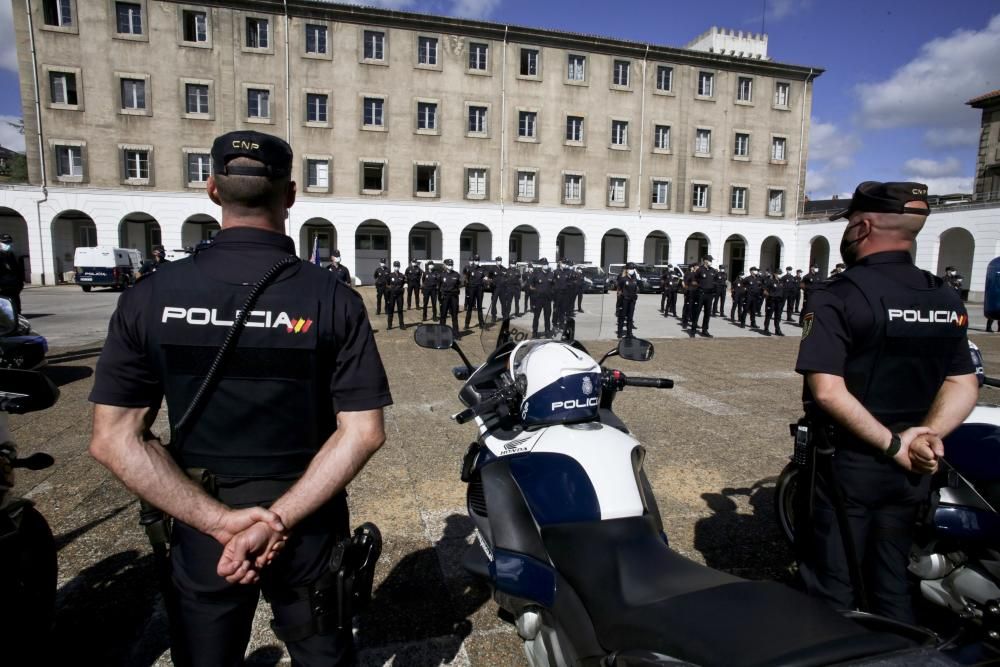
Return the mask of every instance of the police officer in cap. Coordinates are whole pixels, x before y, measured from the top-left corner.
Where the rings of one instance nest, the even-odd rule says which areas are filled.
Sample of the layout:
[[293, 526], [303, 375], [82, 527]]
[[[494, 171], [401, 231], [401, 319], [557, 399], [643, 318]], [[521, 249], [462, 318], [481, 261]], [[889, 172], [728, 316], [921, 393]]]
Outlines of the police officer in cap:
[[424, 272], [423, 271], [421, 287], [423, 298], [423, 310], [422, 319], [427, 321], [427, 308], [429, 301], [432, 306], [432, 314], [435, 321], [438, 319], [438, 295], [440, 287], [440, 274], [436, 271], [432, 261], [427, 261]]
[[[222, 208], [222, 228], [211, 247], [163, 267], [122, 295], [112, 316], [90, 399], [95, 405], [90, 453], [137, 495], [172, 516], [170, 592], [166, 593], [173, 665], [242, 665], [261, 589], [271, 604], [276, 634], [285, 640], [293, 661], [305, 665], [338, 665], [352, 662], [351, 620], [334, 618], [333, 606], [310, 601], [334, 597], [328, 574], [332, 548], [350, 533], [345, 487], [384, 442], [383, 407], [393, 402], [361, 297], [319, 266], [297, 259], [293, 241], [283, 233], [287, 210], [295, 202], [291, 148], [279, 138], [244, 130], [216, 138], [212, 151], [213, 174], [207, 182], [207, 196]], [[237, 331], [235, 347], [223, 360], [214, 383], [203, 383], [206, 369], [231, 331]], [[173, 441], [166, 448], [150, 430], [165, 395]], [[192, 418], [180, 422], [201, 388], [208, 389]], [[251, 313], [242, 332], [232, 327], [238, 311]], [[255, 304], [247, 301], [252, 290], [261, 290]], [[209, 321], [195, 313], [213, 313]]]
[[822, 282], [817, 265], [814, 264], [809, 267], [809, 273], [804, 276], [799, 284], [804, 296], [799, 321], [801, 327], [803, 324], [803, 317], [809, 306], [809, 300], [813, 292]]
[[751, 324], [751, 328], [756, 329], [757, 325], [756, 319], [763, 296], [763, 292], [764, 286], [758, 268], [754, 266], [750, 270], [750, 275], [744, 278], [741, 284], [745, 291], [744, 304], [740, 318], [740, 328], [746, 327], [746, 317], [749, 313]]
[[383, 299], [387, 299], [386, 292], [386, 282], [389, 271], [386, 265], [386, 258], [381, 258], [378, 266], [375, 270], [373, 276], [376, 289], [376, 305], [377, 307], [376, 314], [382, 314], [382, 305]]
[[441, 303], [441, 312], [440, 325], [446, 325], [449, 314], [451, 315], [453, 333], [456, 339], [459, 335], [458, 324], [458, 302], [462, 284], [462, 276], [453, 267], [454, 263], [452, 259], [444, 259], [445, 268], [440, 278], [439, 288]]
[[625, 274], [618, 279], [617, 286], [621, 300], [621, 305], [619, 309], [617, 324], [617, 338], [627, 337], [631, 339], [633, 335], [634, 321], [634, 314], [639, 292], [639, 277], [634, 263], [628, 262], [625, 268]]
[[712, 313], [712, 305], [715, 297], [717, 273], [712, 267], [714, 259], [711, 255], [707, 255], [703, 258], [702, 265], [694, 270], [694, 282], [696, 290], [692, 303], [690, 329], [693, 334], [697, 331], [699, 314], [703, 313], [701, 331], [702, 336], [710, 337], [708, 328]]
[[800, 314], [801, 310], [800, 308], [802, 293], [801, 285], [803, 278], [803, 271], [799, 269], [795, 271], [796, 288], [793, 295], [794, 302], [793, 314]]
[[393, 329], [393, 321], [394, 313], [398, 313], [398, 320], [400, 329], [405, 329], [405, 325], [403, 319], [403, 299], [406, 282], [405, 276], [400, 270], [400, 261], [394, 261], [392, 271], [385, 276], [385, 291], [387, 319], [387, 330]]
[[420, 304], [420, 291], [423, 273], [417, 259], [411, 259], [410, 265], [404, 273], [406, 284], [406, 294], [407, 310], [411, 310], [414, 297], [419, 308]]
[[553, 282], [552, 273], [546, 258], [540, 258], [539, 266], [533, 274], [530, 280], [530, 296], [533, 315], [532, 334], [536, 339], [539, 335], [538, 330], [540, 317], [544, 311], [544, 334], [547, 339], [552, 335], [551, 329]]
[[506, 280], [502, 257], [496, 256], [494, 262], [494, 266], [490, 268], [487, 274], [487, 279], [492, 286], [492, 292], [490, 302], [489, 314], [492, 322], [496, 322], [497, 314], [497, 304], [501, 301], [505, 288]]
[[140, 268], [138, 278], [142, 278], [155, 272], [164, 265], [170, 263], [170, 260], [166, 259], [165, 254], [165, 248], [161, 245], [155, 245], [152, 250], [152, 254], [153, 258], [152, 262], [144, 262]]
[[713, 303], [712, 316], [716, 315], [725, 316], [725, 306], [728, 283], [728, 277], [725, 267], [720, 267], [717, 273], [716, 288], [715, 297]]
[[[869, 182], [858, 185], [848, 208], [830, 219], [847, 218], [840, 251], [848, 268], [831, 281], [817, 285], [807, 302], [796, 370], [804, 376], [803, 400], [814, 442], [833, 447], [832, 457], [816, 450], [816, 482], [811, 530], [804, 530], [800, 571], [808, 591], [839, 609], [863, 608], [909, 624], [914, 621], [906, 570], [919, 506], [928, 498], [931, 476], [945, 451], [942, 440], [969, 415], [977, 400], [978, 386], [967, 345], [967, 314], [958, 296], [942, 280], [914, 266], [910, 251], [929, 214], [926, 184]], [[838, 514], [846, 520], [846, 528], [838, 523]]]
[[330, 266], [328, 268], [343, 284], [351, 286], [351, 278], [349, 270], [341, 264], [341, 255], [339, 250], [335, 249], [332, 253]]
[[946, 269], [944, 278], [945, 282], [957, 292], [961, 296], [963, 288], [964, 278], [957, 270], [957, 268], [953, 266], [948, 266]]
[[795, 296], [799, 289], [798, 285], [799, 281], [793, 274], [793, 267], [787, 265], [785, 274], [780, 279], [784, 288], [784, 292], [786, 311], [786, 321], [790, 323], [793, 322], [793, 309]]
[[483, 305], [483, 294], [486, 277], [486, 272], [479, 264], [479, 255], [474, 255], [471, 259], [466, 277], [466, 307], [465, 330], [470, 328], [472, 312], [476, 312], [480, 329], [484, 327]]

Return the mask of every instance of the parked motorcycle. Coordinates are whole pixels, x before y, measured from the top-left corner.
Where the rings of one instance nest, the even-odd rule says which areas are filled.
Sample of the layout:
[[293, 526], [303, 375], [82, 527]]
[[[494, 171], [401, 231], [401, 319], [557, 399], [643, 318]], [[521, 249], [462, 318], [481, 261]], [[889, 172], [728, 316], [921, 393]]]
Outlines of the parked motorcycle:
[[[945, 439], [945, 457], [933, 479], [931, 496], [919, 525], [908, 568], [917, 583], [922, 597], [935, 605], [951, 610], [998, 652], [996, 660], [1000, 660], [1000, 515], [997, 511], [1000, 507], [1000, 406], [980, 403], [960, 427]], [[794, 542], [798, 512], [806, 510], [798, 488], [806, 470], [807, 456], [799, 425], [791, 425], [792, 435], [797, 438], [793, 455], [779, 477], [775, 491], [776, 514], [782, 530], [789, 542]], [[982, 384], [1000, 388], [1000, 381], [985, 377], [978, 348], [970, 342], [970, 350]]]
[[601, 365], [612, 356], [643, 362], [653, 357], [653, 344], [637, 338], [625, 338], [597, 362], [569, 332], [563, 340], [515, 340], [504, 321], [495, 348], [482, 365], [473, 368], [446, 325], [421, 325], [414, 334], [417, 345], [432, 349], [456, 349], [465, 364], [452, 372], [463, 384], [458, 397], [466, 408], [452, 417], [460, 424], [475, 421], [479, 435], [465, 453], [460, 477], [467, 483], [467, 509], [475, 527], [475, 539], [462, 560], [468, 572], [488, 582], [503, 613], [513, 620], [531, 666], [576, 665], [611, 667], [691, 664], [733, 667], [756, 665], [940, 665], [954, 663], [932, 647], [936, 637], [926, 631], [867, 614], [844, 615], [779, 583], [745, 580], [693, 562], [671, 550], [644, 467], [645, 449], [613, 411], [614, 398], [627, 387], [671, 388], [670, 379], [633, 377]]

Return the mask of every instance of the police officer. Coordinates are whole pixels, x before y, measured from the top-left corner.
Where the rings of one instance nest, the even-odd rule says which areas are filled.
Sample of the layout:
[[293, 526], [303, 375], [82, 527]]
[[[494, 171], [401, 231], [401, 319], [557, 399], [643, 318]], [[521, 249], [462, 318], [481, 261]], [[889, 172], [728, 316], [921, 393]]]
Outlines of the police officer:
[[720, 267], [717, 273], [716, 288], [715, 297], [713, 302], [712, 315], [716, 315], [725, 316], [725, 306], [728, 283], [728, 277], [725, 267]]
[[20, 295], [24, 286], [24, 273], [19, 260], [13, 250], [13, 238], [9, 233], [0, 234], [0, 295], [11, 299], [15, 314], [21, 314], [21, 304]]
[[479, 264], [479, 255], [474, 255], [469, 265], [465, 283], [466, 297], [466, 306], [465, 329], [469, 329], [473, 310], [477, 313], [479, 326], [482, 330], [484, 325], [483, 306], [483, 293], [486, 276], [486, 271]]
[[410, 265], [406, 270], [404, 274], [406, 285], [406, 296], [407, 310], [412, 309], [412, 303], [415, 296], [418, 308], [420, 305], [420, 291], [423, 271], [421, 269], [418, 260], [412, 259]]
[[834, 270], [830, 273], [830, 277], [836, 276], [846, 270], [846, 264], [842, 263], [836, 263]]
[[520, 291], [521, 278], [513, 261], [511, 261], [507, 269], [501, 274], [500, 293], [501, 316], [503, 320], [511, 319], [512, 311], [511, 302], [514, 301], [515, 309]]
[[574, 268], [573, 284], [576, 303], [576, 313], [583, 313], [582, 305], [582, 301], [585, 289], [585, 277], [583, 273], [582, 266], [576, 265]]
[[523, 278], [518, 269], [515, 261], [511, 258], [508, 262], [508, 266], [506, 272], [506, 278], [507, 290], [511, 298], [513, 305], [513, 316], [517, 317], [521, 315], [520, 303], [522, 291], [522, 282]]
[[332, 253], [329, 269], [339, 281], [346, 285], [351, 286], [351, 278], [349, 270], [341, 264], [341, 255], [339, 250], [335, 249]]
[[490, 317], [492, 322], [496, 322], [497, 314], [497, 306], [502, 298], [502, 291], [506, 282], [505, 271], [503, 265], [502, 257], [498, 256], [494, 258], [494, 266], [490, 268], [487, 274], [487, 283], [492, 285], [492, 291], [489, 311]]
[[446, 326], [449, 313], [451, 316], [453, 333], [456, 339], [459, 335], [458, 324], [458, 310], [459, 294], [462, 284], [462, 277], [453, 267], [453, 259], [444, 259], [445, 268], [440, 278], [441, 317], [440, 324]]
[[435, 269], [433, 262], [428, 261], [423, 272], [421, 286], [423, 298], [423, 307], [422, 320], [427, 321], [427, 306], [429, 301], [432, 306], [432, 314], [435, 321], [438, 319], [438, 294], [440, 287], [440, 275]]
[[[834, 456], [817, 455], [812, 530], [805, 530], [800, 571], [808, 591], [840, 609], [864, 608], [865, 590], [870, 611], [907, 623], [914, 623], [906, 568], [919, 507], [928, 497], [930, 478], [944, 452], [942, 439], [968, 416], [975, 404], [978, 390], [967, 342], [967, 314], [961, 301], [943, 281], [915, 267], [909, 251], [929, 212], [925, 184], [864, 182], [858, 186], [848, 208], [830, 219], [848, 218], [840, 249], [848, 269], [829, 282], [818, 285], [808, 299], [796, 370], [805, 376], [803, 398], [813, 437], [834, 448]], [[946, 313], [943, 317], [919, 317], [927, 313]], [[838, 524], [838, 514], [847, 522], [846, 528]]]
[[944, 278], [945, 282], [957, 292], [961, 296], [963, 288], [964, 278], [961, 274], [959, 274], [956, 267], [952, 266], [948, 266], [946, 269]]
[[763, 282], [765, 299], [766, 299], [765, 310], [764, 335], [771, 335], [770, 328], [770, 324], [773, 318], [774, 326], [774, 334], [778, 336], [784, 336], [780, 328], [780, 324], [784, 308], [786, 288], [782, 277], [771, 273]]
[[559, 264], [558, 268], [553, 273], [553, 322], [556, 328], [561, 328], [565, 326], [566, 320], [569, 315], [567, 311], [567, 306], [572, 297], [571, 286], [571, 279], [572, 273], [567, 264], [564, 258]]
[[819, 275], [819, 267], [813, 264], [809, 269], [809, 273], [803, 277], [801, 282], [800, 287], [804, 295], [802, 307], [800, 314], [799, 325], [803, 326], [803, 318], [805, 313], [809, 307], [809, 300], [810, 296], [815, 289], [823, 282]]
[[385, 289], [387, 308], [387, 330], [393, 329], [393, 320], [394, 312], [398, 314], [399, 329], [405, 329], [403, 317], [403, 297], [406, 284], [406, 277], [400, 270], [400, 261], [394, 261], [392, 271], [386, 275], [385, 285]]
[[634, 314], [639, 292], [639, 277], [634, 263], [627, 262], [625, 274], [618, 279], [617, 288], [621, 298], [621, 305], [618, 310], [617, 329], [617, 338], [625, 337], [629, 338], [633, 337], [634, 319]]
[[793, 274], [793, 267], [788, 266], [785, 273], [781, 278], [782, 285], [784, 289], [784, 294], [786, 310], [786, 322], [793, 323], [793, 310], [795, 295], [799, 290], [798, 286], [799, 282]]
[[383, 299], [387, 298], [385, 289], [387, 277], [390, 270], [387, 268], [385, 258], [381, 258], [378, 266], [374, 272], [374, 280], [376, 291], [376, 301], [377, 309], [376, 314], [382, 314], [382, 305]]
[[523, 307], [521, 312], [524, 313], [532, 312], [531, 303], [531, 294], [530, 283], [535, 273], [536, 269], [532, 262], [528, 262], [525, 271], [521, 273], [521, 288], [523, 299]]
[[671, 264], [669, 273], [666, 279], [665, 293], [666, 295], [666, 303], [664, 309], [664, 316], [670, 315], [677, 317], [676, 307], [677, 303], [677, 296], [682, 284], [682, 279], [680, 274]]
[[690, 265], [684, 273], [681, 289], [681, 293], [683, 296], [683, 302], [681, 322], [682, 329], [687, 327], [690, 320], [693, 308], [693, 304], [697, 291], [697, 283], [695, 273], [698, 265]]
[[170, 260], [166, 259], [165, 254], [165, 249], [161, 244], [153, 247], [152, 251], [153, 259], [152, 263], [143, 263], [139, 271], [138, 279], [140, 279], [155, 272], [164, 265], [170, 263]]
[[547, 338], [552, 336], [551, 318], [552, 314], [553, 276], [546, 258], [541, 258], [537, 267], [530, 280], [530, 289], [531, 306], [533, 314], [532, 335], [535, 339], [539, 336], [538, 331], [540, 317], [544, 311], [544, 336]]
[[661, 282], [660, 290], [661, 292], [661, 300], [659, 310], [659, 312], [666, 314], [666, 304], [668, 297], [668, 288], [670, 277], [673, 272], [672, 265], [669, 264], [661, 270], [660, 278]]
[[[353, 660], [350, 618], [344, 631], [318, 632], [316, 618], [329, 623], [331, 607], [309, 601], [335, 592], [324, 584], [332, 547], [350, 533], [345, 487], [384, 441], [383, 407], [393, 402], [361, 297], [318, 266], [296, 259], [294, 242], [283, 233], [286, 213], [295, 200], [291, 147], [276, 137], [243, 130], [217, 138], [212, 149], [213, 173], [206, 185], [208, 197], [222, 208], [222, 228], [211, 247], [163, 267], [120, 297], [97, 368], [90, 400], [95, 403], [90, 453], [138, 495], [174, 518], [170, 550], [170, 591], [166, 593], [173, 665], [241, 665], [261, 589], [270, 601], [278, 637], [285, 637], [293, 661], [305, 665], [341, 665]], [[207, 363], [218, 351], [255, 283], [276, 270], [275, 278], [265, 286], [235, 344], [242, 353], [228, 355], [189, 427], [178, 425], [202, 384]], [[165, 395], [173, 441], [166, 448], [149, 429]], [[212, 312], [211, 320], [187, 314]]]
[[745, 277], [742, 282], [742, 286], [746, 290], [745, 297], [745, 305], [742, 313], [740, 317], [740, 328], [746, 327], [746, 317], [749, 313], [751, 324], [751, 328], [756, 329], [757, 325], [756, 317], [763, 297], [763, 284], [757, 267], [751, 267], [749, 276]]
[[714, 259], [711, 255], [706, 255], [703, 259], [701, 265], [694, 270], [694, 283], [696, 287], [696, 291], [692, 301], [692, 306], [690, 326], [690, 331], [695, 334], [698, 329], [698, 317], [703, 313], [702, 317], [701, 334], [706, 337], [710, 336], [708, 329], [712, 313], [712, 306], [715, 296], [717, 282], [717, 273], [712, 266]]
[[732, 304], [730, 309], [729, 320], [734, 323], [743, 320], [745, 316], [746, 297], [747, 289], [744, 283], [744, 274], [742, 271], [737, 274], [732, 282], [731, 289]]
[[793, 314], [800, 314], [801, 296], [802, 294], [801, 285], [803, 277], [803, 271], [799, 269], [795, 271], [796, 288], [793, 294], [794, 300], [794, 305]]

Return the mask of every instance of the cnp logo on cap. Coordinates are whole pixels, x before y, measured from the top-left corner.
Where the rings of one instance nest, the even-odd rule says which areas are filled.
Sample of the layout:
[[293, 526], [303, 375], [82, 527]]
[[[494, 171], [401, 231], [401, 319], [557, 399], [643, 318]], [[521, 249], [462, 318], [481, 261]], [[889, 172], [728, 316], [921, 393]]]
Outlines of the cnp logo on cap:
[[[288, 177], [291, 173], [293, 155], [291, 147], [283, 140], [274, 136], [254, 131], [234, 131], [218, 137], [213, 144], [212, 152], [213, 172], [220, 175], [260, 176], [272, 179]], [[229, 162], [238, 157], [248, 158], [261, 163], [263, 166], [237, 165], [230, 166]]]

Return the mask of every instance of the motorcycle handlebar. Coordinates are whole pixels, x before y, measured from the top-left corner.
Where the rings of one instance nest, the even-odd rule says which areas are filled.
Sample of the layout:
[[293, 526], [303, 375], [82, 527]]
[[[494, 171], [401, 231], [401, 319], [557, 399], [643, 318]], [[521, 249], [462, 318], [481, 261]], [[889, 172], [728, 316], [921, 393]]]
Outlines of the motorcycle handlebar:
[[496, 408], [506, 400], [507, 396], [503, 393], [499, 393], [482, 401], [476, 405], [470, 407], [456, 414], [452, 417], [459, 425], [464, 424], [478, 416]]
[[669, 389], [674, 387], [674, 380], [663, 378], [631, 377], [627, 377], [625, 381], [625, 385], [630, 386]]
[[1000, 388], [1000, 379], [997, 379], [989, 377], [984, 377], [984, 385], [993, 387]]

